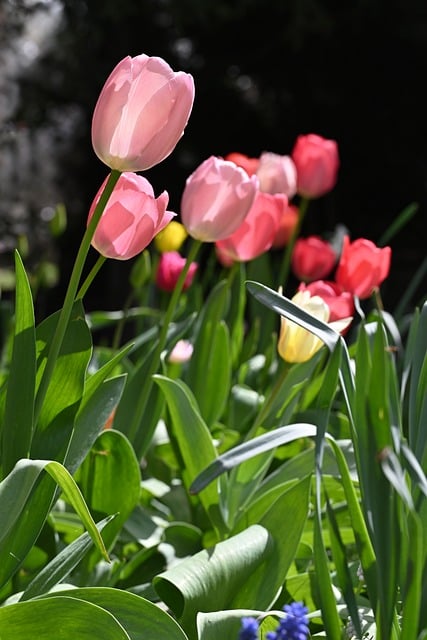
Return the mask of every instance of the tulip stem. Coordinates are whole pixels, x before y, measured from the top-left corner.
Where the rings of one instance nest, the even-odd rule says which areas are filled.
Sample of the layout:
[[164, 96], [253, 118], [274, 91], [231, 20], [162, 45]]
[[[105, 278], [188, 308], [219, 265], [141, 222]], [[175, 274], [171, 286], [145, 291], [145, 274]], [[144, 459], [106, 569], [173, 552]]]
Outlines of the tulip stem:
[[298, 217], [297, 222], [293, 230], [286, 248], [279, 274], [277, 285], [285, 290], [289, 274], [293, 249], [300, 232], [302, 224], [306, 214], [310, 200], [306, 197], [302, 197], [299, 204], [298, 211]]
[[42, 374], [35, 401], [34, 415], [36, 424], [39, 417], [60, 351], [71, 315], [78, 288], [85, 262], [95, 230], [111, 194], [120, 176], [121, 172], [113, 170], [110, 174], [102, 194], [97, 204], [83, 236], [74, 264], [63, 303], [55, 330], [49, 349], [45, 367]]
[[106, 260], [105, 256], [100, 255], [89, 273], [81, 286], [77, 294], [76, 299], [82, 299], [85, 295], [95, 277], [99, 271]]
[[[138, 403], [134, 412], [132, 421], [127, 436], [131, 442], [133, 442], [144, 414], [153, 383], [153, 376], [157, 371], [159, 364], [161, 355], [166, 343], [168, 329], [172, 319], [181, 293], [183, 288], [188, 271], [198, 252], [203, 242], [193, 239], [183, 268], [179, 276], [173, 291], [168, 305], [164, 315], [155, 351], [152, 356], [145, 383], [141, 392]], [[136, 452], [138, 456], [140, 452]]]

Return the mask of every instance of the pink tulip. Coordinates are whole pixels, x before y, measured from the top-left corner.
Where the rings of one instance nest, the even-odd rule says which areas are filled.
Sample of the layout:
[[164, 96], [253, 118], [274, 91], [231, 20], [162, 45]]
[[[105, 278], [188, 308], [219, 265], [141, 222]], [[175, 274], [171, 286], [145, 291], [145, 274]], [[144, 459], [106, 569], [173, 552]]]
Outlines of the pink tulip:
[[[168, 291], [173, 291], [180, 275], [186, 263], [186, 259], [180, 255], [178, 251], [172, 251], [168, 252], [165, 252], [161, 255], [158, 266], [156, 276], [156, 283], [159, 288]], [[190, 265], [183, 286], [183, 290], [187, 289], [192, 283], [193, 279], [198, 267], [197, 263], [192, 262]]]
[[132, 58], [128, 56], [118, 63], [107, 80], [100, 94], [94, 111], [92, 123], [92, 143], [96, 154], [109, 168], [121, 171], [142, 171], [154, 166], [170, 155], [182, 135], [190, 115], [194, 99], [194, 82], [192, 76], [183, 72], [174, 72], [163, 59], [143, 54]]
[[234, 163], [214, 156], [209, 156], [187, 179], [181, 202], [181, 219], [188, 232], [192, 237], [205, 242], [214, 242], [230, 236], [244, 220], [254, 200], [258, 185], [258, 181], [255, 176], [249, 177], [245, 171]]
[[302, 196], [309, 198], [317, 198], [332, 190], [336, 183], [339, 164], [339, 160], [337, 143], [333, 140], [329, 140], [315, 134], [309, 134], [307, 135], [300, 135], [297, 139], [291, 155], [297, 170], [297, 192]]
[[259, 186], [260, 190], [271, 194], [281, 193], [286, 194], [290, 200], [297, 192], [297, 174], [295, 164], [290, 156], [276, 154], [269, 152], [265, 152], [260, 155], [259, 165], [256, 174], [259, 180]]
[[283, 194], [270, 194], [258, 192], [252, 206], [243, 222], [231, 236], [216, 242], [216, 251], [221, 262], [226, 266], [228, 261], [250, 261], [270, 249], [274, 240], [282, 218], [283, 210], [288, 206], [288, 198]]
[[308, 282], [321, 279], [329, 275], [335, 265], [337, 257], [330, 243], [315, 235], [298, 238], [295, 243], [291, 259], [292, 269], [297, 278], [303, 281]]
[[[125, 172], [121, 174], [103, 212], [93, 237], [92, 244], [97, 251], [106, 257], [124, 260], [129, 259], [143, 251], [157, 233], [168, 224], [175, 214], [166, 210], [170, 198], [165, 190], [158, 198], [155, 198], [152, 186], [145, 178], [134, 173]], [[89, 223], [106, 184], [106, 179], [97, 194], [90, 208], [88, 218]]]
[[341, 256], [335, 276], [336, 282], [345, 290], [362, 299], [368, 298], [373, 292], [384, 280], [388, 275], [390, 267], [391, 257], [391, 248], [387, 246], [382, 248], [377, 247], [372, 241], [362, 238], [350, 242], [349, 237], [345, 235]]
[[308, 284], [301, 283], [298, 289], [300, 291], [309, 291], [311, 296], [320, 296], [328, 306], [330, 311], [329, 321], [334, 321], [354, 316], [355, 310], [353, 295], [349, 292], [343, 291], [341, 287], [336, 283], [332, 281], [317, 280]]

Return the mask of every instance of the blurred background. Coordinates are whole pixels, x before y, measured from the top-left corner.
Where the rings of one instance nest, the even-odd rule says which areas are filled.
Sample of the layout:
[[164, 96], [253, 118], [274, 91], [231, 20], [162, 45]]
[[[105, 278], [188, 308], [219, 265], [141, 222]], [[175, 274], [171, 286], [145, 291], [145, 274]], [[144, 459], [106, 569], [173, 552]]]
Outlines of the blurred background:
[[[0, 0], [0, 283], [7, 296], [14, 247], [20, 247], [28, 269], [38, 272], [42, 286], [36, 298], [41, 316], [59, 307], [86, 221], [88, 208], [108, 170], [93, 153], [90, 138], [91, 117], [97, 96], [111, 70], [123, 56], [143, 53], [164, 57], [172, 67], [195, 75], [196, 103], [185, 134], [171, 157], [146, 173], [158, 194], [165, 189], [170, 193], [170, 209], [179, 213], [180, 199], [186, 177], [209, 155], [225, 155], [233, 150], [257, 157], [263, 150], [289, 155], [298, 134], [313, 133], [337, 140], [341, 161], [338, 184], [331, 194], [311, 203], [302, 234], [330, 232], [339, 224], [345, 224], [353, 239], [363, 236], [377, 242], [401, 212], [411, 204], [418, 211], [390, 242], [393, 251], [391, 275], [382, 288], [385, 307], [392, 311], [425, 258], [425, 220], [427, 212], [427, 139], [425, 83], [427, 76], [427, 2], [419, 0], [149, 0]], [[121, 304], [130, 265], [108, 260], [87, 299], [89, 308], [115, 309]], [[68, 219], [66, 233], [52, 236], [52, 223], [58, 224], [57, 205], [64, 207]], [[427, 281], [423, 279], [414, 291], [413, 304], [425, 298]]]

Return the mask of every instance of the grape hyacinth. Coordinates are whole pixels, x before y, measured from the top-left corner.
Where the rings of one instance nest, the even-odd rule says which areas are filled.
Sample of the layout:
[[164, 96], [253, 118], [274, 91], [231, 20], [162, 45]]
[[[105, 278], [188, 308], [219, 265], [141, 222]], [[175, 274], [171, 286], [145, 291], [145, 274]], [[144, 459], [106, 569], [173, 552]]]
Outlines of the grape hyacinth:
[[307, 640], [309, 635], [308, 620], [307, 614], [309, 609], [301, 602], [295, 602], [288, 605], [285, 605], [283, 609], [286, 615], [285, 617], [281, 619], [277, 628], [276, 631], [267, 633], [267, 640]]
[[257, 620], [253, 617], [243, 617], [241, 621], [241, 628], [239, 634], [239, 640], [258, 640], [258, 631], [259, 625]]

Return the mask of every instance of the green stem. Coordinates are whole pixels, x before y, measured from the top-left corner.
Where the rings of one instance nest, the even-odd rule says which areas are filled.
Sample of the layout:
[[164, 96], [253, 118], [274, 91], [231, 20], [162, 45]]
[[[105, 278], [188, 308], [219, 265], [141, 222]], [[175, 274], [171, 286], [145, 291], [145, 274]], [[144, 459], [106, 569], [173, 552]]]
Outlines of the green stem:
[[129, 439], [132, 443], [136, 435], [143, 416], [153, 383], [153, 376], [157, 371], [159, 364], [161, 355], [166, 343], [168, 329], [176, 308], [181, 293], [184, 285], [187, 274], [191, 264], [195, 259], [201, 245], [201, 241], [193, 239], [189, 249], [185, 264], [180, 274], [172, 294], [164, 316], [156, 348], [152, 356], [149, 369], [147, 373], [147, 377], [137, 404], [129, 430], [128, 435]]
[[97, 260], [95, 264], [86, 278], [84, 282], [81, 286], [77, 294], [76, 299], [82, 299], [85, 295], [95, 277], [99, 271], [106, 260], [104, 256], [100, 255]]
[[285, 250], [284, 257], [279, 273], [279, 276], [277, 286], [286, 289], [287, 282], [289, 275], [292, 254], [295, 243], [299, 235], [303, 221], [307, 211], [310, 200], [308, 198], [302, 197], [299, 204], [298, 211], [298, 219]]
[[61, 347], [69, 321], [71, 316], [72, 310], [84, 265], [95, 231], [108, 200], [120, 176], [120, 171], [114, 170], [110, 173], [105, 187], [83, 236], [72, 271], [54, 335], [51, 342], [48, 354], [45, 368], [42, 374], [35, 401], [35, 423], [37, 423]]

